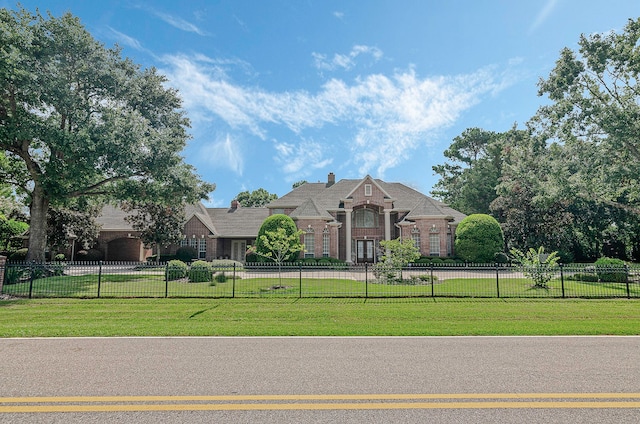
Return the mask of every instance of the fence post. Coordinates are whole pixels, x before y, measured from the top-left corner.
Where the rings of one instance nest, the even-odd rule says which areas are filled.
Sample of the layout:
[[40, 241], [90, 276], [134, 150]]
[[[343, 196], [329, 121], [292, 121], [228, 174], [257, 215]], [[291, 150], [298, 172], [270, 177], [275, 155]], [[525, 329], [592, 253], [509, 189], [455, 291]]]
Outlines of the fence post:
[[97, 297], [100, 298], [101, 286], [102, 267], [102, 261], [99, 261], [98, 263], [99, 267], [98, 280]]
[[2, 293], [3, 289], [4, 280], [6, 269], [6, 263], [7, 257], [0, 255], [0, 293]]
[[299, 298], [302, 298], [302, 262], [299, 262]]
[[564, 276], [563, 269], [564, 265], [561, 263], [559, 264], [560, 270], [561, 282], [562, 298], [565, 298], [565, 291]]
[[430, 273], [431, 291], [431, 297], [434, 297], [434, 269], [433, 262], [430, 262]]
[[163, 297], [167, 298], [168, 296], [169, 275], [169, 263], [168, 261], [165, 265], [165, 296]]
[[630, 293], [629, 276], [629, 266], [625, 264], [625, 274], [626, 286], [627, 298], [630, 299], [631, 297]]
[[236, 274], [236, 264], [234, 261], [233, 266], [233, 270], [232, 289], [232, 298], [235, 298], [235, 292]]
[[500, 298], [500, 294], [499, 277], [499, 263], [496, 262], [495, 264], [496, 274], [496, 284], [497, 294], [497, 298]]
[[368, 262], [365, 262], [365, 298], [368, 298]]
[[32, 297], [33, 286], [34, 276], [34, 269], [35, 261], [32, 260], [30, 263], [29, 267], [30, 271], [30, 276], [29, 293], [28, 298], [31, 299]]

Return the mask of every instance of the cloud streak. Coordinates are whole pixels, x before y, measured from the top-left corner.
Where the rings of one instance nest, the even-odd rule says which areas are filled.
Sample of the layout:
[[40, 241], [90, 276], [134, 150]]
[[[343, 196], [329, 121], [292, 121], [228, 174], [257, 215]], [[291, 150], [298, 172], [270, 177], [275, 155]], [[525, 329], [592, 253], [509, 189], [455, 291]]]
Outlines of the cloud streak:
[[[482, 100], [483, 96], [491, 96], [512, 84], [507, 72], [490, 67], [465, 75], [420, 77], [413, 68], [397, 71], [391, 76], [373, 73], [348, 81], [335, 78], [329, 80], [314, 93], [301, 90], [288, 92], [271, 92], [258, 87], [247, 87], [234, 83], [216, 62], [202, 57], [179, 55], [164, 57], [166, 67], [163, 71], [180, 91], [193, 122], [212, 120], [223, 121], [233, 132], [246, 133], [264, 140], [273, 139], [283, 140], [274, 143], [277, 161], [287, 175], [300, 175], [309, 164], [322, 167], [330, 163], [326, 152], [332, 149], [344, 152], [344, 163], [356, 167], [361, 175], [374, 173], [381, 178], [386, 170], [398, 166], [420, 147], [431, 145], [439, 131], [450, 126], [467, 110]], [[348, 141], [318, 143], [313, 136], [332, 127], [348, 128], [350, 135]]]

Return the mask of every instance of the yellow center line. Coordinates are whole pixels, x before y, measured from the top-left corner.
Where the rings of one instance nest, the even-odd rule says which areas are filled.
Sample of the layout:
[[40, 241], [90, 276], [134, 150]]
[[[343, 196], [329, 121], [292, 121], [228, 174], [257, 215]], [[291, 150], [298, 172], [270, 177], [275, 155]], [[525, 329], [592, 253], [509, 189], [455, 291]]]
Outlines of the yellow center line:
[[552, 409], [585, 408], [597, 409], [608, 408], [640, 408], [640, 393], [460, 393], [456, 394], [325, 394], [289, 395], [227, 395], [205, 396], [78, 396], [56, 397], [0, 397], [0, 413], [102, 412], [159, 411], [202, 411], [301, 410], [430, 409]]
[[0, 407], [0, 413], [40, 413], [63, 412], [101, 412], [188, 411], [237, 411], [260, 410], [361, 410], [372, 409], [376, 410], [391, 409], [582, 409], [631, 408], [635, 409], [640, 408], [640, 402], [510, 402], [415, 402], [393, 403], [309, 403], [247, 404], [129, 404], [95, 405], [18, 405]]
[[459, 399], [640, 399], [640, 393], [485, 393], [459, 393], [457, 394], [347, 394], [273, 395], [239, 395], [175, 396], [76, 396], [54, 397], [0, 397], [0, 404], [9, 403], [38, 403], [125, 402], [208, 402], [216, 401], [220, 402], [247, 401], [296, 401], [319, 400], [327, 401], [346, 400], [436, 400]]

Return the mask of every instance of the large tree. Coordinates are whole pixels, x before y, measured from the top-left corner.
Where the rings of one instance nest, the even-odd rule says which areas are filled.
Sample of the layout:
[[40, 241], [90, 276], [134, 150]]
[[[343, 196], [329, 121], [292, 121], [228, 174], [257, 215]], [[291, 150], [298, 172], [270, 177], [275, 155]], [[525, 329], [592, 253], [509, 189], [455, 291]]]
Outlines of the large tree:
[[622, 33], [593, 34], [580, 36], [578, 53], [565, 48], [548, 78], [539, 81], [539, 94], [548, 96], [552, 103], [540, 108], [532, 123], [548, 140], [557, 141], [563, 148], [562, 159], [553, 170], [556, 189], [564, 190], [569, 197], [577, 197], [614, 206], [640, 215], [640, 109], [640, 19], [628, 21]]
[[189, 124], [176, 91], [166, 87], [167, 80], [154, 69], [142, 69], [128, 59], [122, 59], [119, 48], [106, 48], [89, 34], [76, 17], [66, 14], [59, 18], [32, 13], [24, 9], [16, 10], [0, 9], [0, 147], [12, 164], [1, 177], [26, 194], [29, 200], [30, 216], [30, 233], [28, 260], [43, 260], [46, 242], [46, 218], [49, 207], [63, 205], [72, 198], [100, 195], [117, 199], [135, 198], [176, 203], [197, 201], [213, 190], [213, 186], [202, 182], [191, 167], [185, 164], [180, 154], [188, 138], [187, 129]]
[[263, 188], [260, 188], [251, 192], [247, 191], [239, 192], [235, 199], [244, 207], [262, 207], [274, 200], [278, 199], [277, 194], [270, 193]]
[[452, 143], [444, 153], [447, 162], [433, 167], [434, 172], [440, 176], [438, 183], [434, 186], [433, 195], [447, 203], [452, 207], [466, 214], [481, 213], [490, 214], [490, 204], [496, 197], [496, 188], [501, 172], [502, 139], [505, 135], [476, 128], [468, 128], [460, 135], [454, 138]]

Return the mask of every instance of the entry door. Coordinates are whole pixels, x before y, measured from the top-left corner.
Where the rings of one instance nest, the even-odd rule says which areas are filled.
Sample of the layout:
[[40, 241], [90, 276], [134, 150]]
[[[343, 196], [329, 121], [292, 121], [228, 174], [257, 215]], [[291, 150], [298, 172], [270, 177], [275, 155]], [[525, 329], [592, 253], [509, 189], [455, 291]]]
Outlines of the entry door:
[[368, 262], [370, 263], [374, 262], [374, 240], [357, 240], [357, 262], [360, 263]]
[[231, 259], [236, 261], [243, 262], [245, 261], [246, 247], [246, 240], [232, 240], [231, 249]]

